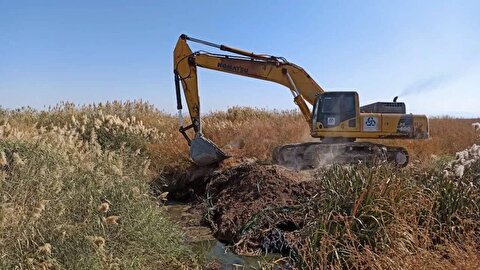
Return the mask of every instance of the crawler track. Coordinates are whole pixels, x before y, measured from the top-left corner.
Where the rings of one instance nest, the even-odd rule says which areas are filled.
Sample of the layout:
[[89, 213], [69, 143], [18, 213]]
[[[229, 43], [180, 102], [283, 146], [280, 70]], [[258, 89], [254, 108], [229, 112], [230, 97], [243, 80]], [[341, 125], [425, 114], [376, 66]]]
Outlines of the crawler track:
[[389, 147], [384, 145], [365, 142], [328, 143], [317, 142], [306, 143], [286, 145], [275, 148], [273, 152], [273, 163], [289, 168], [298, 170], [311, 169], [332, 164], [359, 164], [357, 163], [373, 164], [379, 162], [391, 162], [398, 166], [407, 166], [409, 159], [406, 149], [399, 147]]

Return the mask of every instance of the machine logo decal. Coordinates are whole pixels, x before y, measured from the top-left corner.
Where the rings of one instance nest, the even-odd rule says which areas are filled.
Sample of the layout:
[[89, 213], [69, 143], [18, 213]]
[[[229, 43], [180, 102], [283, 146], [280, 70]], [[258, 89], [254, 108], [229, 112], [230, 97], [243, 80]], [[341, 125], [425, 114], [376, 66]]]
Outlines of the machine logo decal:
[[228, 71], [239, 73], [243, 73], [247, 74], [249, 69], [241, 66], [236, 66], [228, 64], [222, 63], [221, 62], [217, 64], [217, 67], [220, 68], [224, 69]]
[[378, 131], [378, 117], [364, 117], [363, 126], [363, 130], [366, 131], [370, 131], [375, 132], [373, 131]]
[[334, 126], [336, 122], [335, 119], [335, 117], [328, 117], [327, 121], [327, 125], [330, 126]]

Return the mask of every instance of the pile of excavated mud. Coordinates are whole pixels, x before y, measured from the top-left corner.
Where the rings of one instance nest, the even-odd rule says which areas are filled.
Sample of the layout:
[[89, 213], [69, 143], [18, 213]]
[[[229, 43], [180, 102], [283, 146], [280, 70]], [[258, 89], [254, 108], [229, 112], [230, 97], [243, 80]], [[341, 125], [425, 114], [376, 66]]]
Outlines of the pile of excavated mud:
[[292, 248], [291, 243], [298, 240], [295, 232], [300, 230], [306, 222], [308, 209], [301, 209], [307, 205], [309, 200], [317, 194], [318, 190], [310, 181], [307, 173], [289, 171], [282, 167], [271, 165], [249, 164], [244, 164], [234, 167], [219, 169], [202, 169], [173, 175], [175, 180], [169, 184], [169, 199], [189, 199], [204, 215], [203, 219], [204, 223], [210, 226], [215, 237], [221, 241], [232, 245], [236, 253], [253, 254], [261, 252], [289, 253]]

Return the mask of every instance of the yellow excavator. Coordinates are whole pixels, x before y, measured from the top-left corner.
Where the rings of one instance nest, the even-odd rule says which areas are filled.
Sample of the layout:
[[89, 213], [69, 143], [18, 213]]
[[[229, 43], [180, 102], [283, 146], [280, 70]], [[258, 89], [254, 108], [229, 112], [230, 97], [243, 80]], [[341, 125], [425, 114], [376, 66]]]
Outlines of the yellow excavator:
[[[362, 162], [368, 163], [377, 160], [392, 162], [400, 166], [405, 166], [409, 159], [407, 151], [400, 147], [391, 147], [366, 141], [356, 142], [357, 139], [425, 139], [429, 137], [429, 126], [427, 116], [407, 114], [405, 104], [394, 99], [393, 102], [378, 102], [360, 107], [358, 93], [353, 91], [324, 91], [305, 70], [281, 57], [254, 53], [190, 37], [183, 34], [179, 38], [174, 51], [174, 74], [180, 130], [190, 146], [190, 157], [198, 166], [205, 166], [221, 162], [229, 156], [211, 141], [203, 136], [200, 109], [200, 100], [198, 90], [197, 71], [198, 67], [274, 82], [287, 87], [292, 93], [294, 102], [299, 108], [310, 128], [310, 136], [321, 139], [317, 142], [312, 142], [286, 145], [275, 148], [272, 155], [274, 163], [296, 169], [314, 168], [327, 164], [348, 164]], [[221, 54], [202, 51], [193, 52], [187, 43], [189, 41], [216, 48], [233, 54]], [[182, 112], [182, 88], [184, 94], [192, 124], [184, 127]], [[186, 131], [193, 128], [195, 133], [194, 138], [190, 138]], [[311, 105], [311, 110], [307, 103]]]

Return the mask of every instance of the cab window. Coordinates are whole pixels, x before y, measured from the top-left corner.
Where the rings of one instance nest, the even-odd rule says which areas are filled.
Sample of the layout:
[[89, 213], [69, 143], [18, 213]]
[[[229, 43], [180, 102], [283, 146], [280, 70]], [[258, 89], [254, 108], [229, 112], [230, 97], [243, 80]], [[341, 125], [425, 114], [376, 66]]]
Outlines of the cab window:
[[344, 115], [346, 119], [345, 120], [355, 117], [356, 112], [355, 111], [355, 95], [353, 94], [348, 94], [343, 96], [343, 107]]
[[342, 122], [350, 119], [355, 118], [356, 114], [355, 99], [355, 92], [326, 92], [318, 97], [314, 111], [317, 122], [321, 122], [324, 127], [333, 127], [338, 125]]
[[328, 97], [330, 96], [327, 96], [323, 98], [322, 103], [322, 108], [321, 112], [324, 113], [340, 113], [341, 109], [341, 99], [338, 97], [334, 96]]

